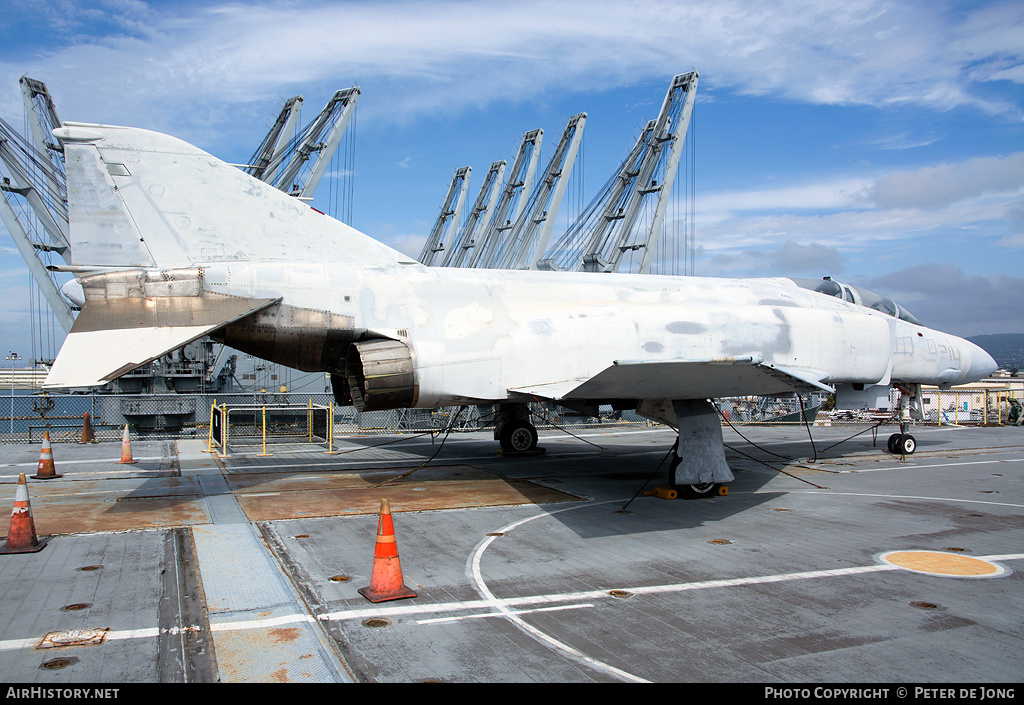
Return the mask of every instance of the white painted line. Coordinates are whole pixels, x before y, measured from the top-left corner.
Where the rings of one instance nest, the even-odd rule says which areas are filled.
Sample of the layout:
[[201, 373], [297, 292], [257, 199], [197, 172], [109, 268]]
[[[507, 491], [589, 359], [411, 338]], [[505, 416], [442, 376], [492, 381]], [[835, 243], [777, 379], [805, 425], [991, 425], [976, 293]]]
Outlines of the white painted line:
[[[846, 497], [872, 497], [888, 499], [906, 499], [936, 501], [957, 503], [991, 505], [1018, 508], [1024, 508], [1022, 504], [958, 498], [950, 498], [927, 496], [922, 496], [887, 494], [860, 493], [840, 491], [817, 491], [793, 490], [789, 494], [829, 494]], [[772, 492], [769, 490], [758, 490], [752, 494], [766, 494]]]
[[307, 614], [293, 614], [271, 618], [247, 620], [238, 620], [227, 622], [210, 622], [210, 628], [212, 632], [222, 632], [269, 628], [298, 623], [315, 624], [316, 619]]
[[[474, 619], [496, 617], [502, 617], [506, 615], [500, 613], [489, 612], [453, 617], [446, 617], [422, 620], [417, 620], [416, 623], [421, 625], [438, 623], [459, 621], [469, 619]], [[594, 607], [594, 603], [583, 603], [585, 604], [566, 605], [508, 612], [517, 615], [541, 612], [558, 611], [583, 608], [589, 608]]]
[[909, 470], [939, 468], [955, 466], [962, 466], [979, 465], [999, 463], [1004, 463], [1023, 462], [1024, 458], [964, 462], [939, 463], [931, 464], [903, 464], [898, 466], [866, 469], [849, 470], [834, 471], [838, 473], [857, 474], [872, 472], [900, 470]]
[[155, 627], [130, 630], [123, 630], [106, 632], [106, 640], [119, 640], [143, 638], [154, 638], [158, 636], [160, 630]]
[[[113, 458], [106, 459], [72, 460], [60, 460], [58, 464], [76, 465], [105, 463], [114, 464], [119, 464], [121, 457]], [[4, 464], [3, 467], [38, 467], [38, 459], [31, 462]], [[137, 461], [159, 461], [164, 459], [164, 456], [136, 457], [132, 458]], [[139, 472], [136, 470], [112, 470], [109, 472]]]
[[[227, 477], [230, 481], [231, 475], [250, 469], [259, 472], [281, 469], [294, 468], [346, 468], [369, 469], [369, 466], [380, 465], [382, 471], [395, 469], [400, 466], [404, 469], [408, 466], [420, 464], [427, 458], [421, 456], [406, 456], [386, 459], [346, 460], [329, 460], [313, 465], [309, 463], [285, 463], [248, 465], [229, 463]], [[594, 451], [586, 451], [577, 453], [561, 454], [551, 457], [538, 456], [530, 459], [531, 462], [560, 461], [578, 457], [594, 457]], [[480, 462], [482, 456], [453, 457], [440, 456], [433, 467], [457, 463]], [[233, 454], [230, 460], [252, 458], [257, 456], [245, 456]], [[640, 454], [630, 453], [632, 457]], [[665, 451], [651, 451], [656, 453]]]
[[0, 651], [9, 651], [13, 650], [34, 648], [40, 643], [43, 637], [36, 637], [38, 638], [16, 639], [0, 641]]
[[[372, 617], [391, 617], [489, 609], [507, 610], [509, 614], [543, 611], [539, 609], [514, 611], [510, 608], [542, 604], [581, 603], [598, 599], [620, 600], [609, 593], [610, 589], [604, 590], [538, 595], [499, 599], [495, 598], [442, 603], [378, 606], [327, 613], [318, 617], [322, 621], [361, 620]], [[901, 570], [893, 565], [870, 565], [835, 569], [665, 585], [618, 588], [634, 594], [666, 594], [689, 591], [865, 574]], [[315, 620], [307, 614], [295, 614], [265, 619], [241, 620], [211, 624], [211, 631], [230, 631], [255, 629], [299, 623], [311, 623]], [[109, 631], [105, 639], [154, 638], [161, 630], [153, 627], [140, 629]], [[42, 640], [42, 636], [35, 638], [0, 640], [0, 652], [35, 647]], [[983, 560], [1000, 562], [1024, 559], [1024, 553], [978, 556]], [[548, 609], [563, 609], [595, 606], [591, 604], [577, 604], [554, 607]], [[177, 633], [178, 629], [170, 629], [168, 633]]]

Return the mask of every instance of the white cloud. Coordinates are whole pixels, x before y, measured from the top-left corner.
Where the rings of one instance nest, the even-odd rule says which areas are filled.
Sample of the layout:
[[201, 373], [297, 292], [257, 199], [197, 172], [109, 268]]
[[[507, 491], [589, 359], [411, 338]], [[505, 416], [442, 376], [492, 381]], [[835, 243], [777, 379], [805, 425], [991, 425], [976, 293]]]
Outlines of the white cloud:
[[[771, 4], [723, 0], [626, 4], [618, 1], [490, 3], [454, 2], [425, 4], [407, 0], [399, 2], [322, 4], [310, 2], [149, 5], [137, 2], [101, 3], [98, 8], [74, 10], [75, 3], [41, 3], [48, 15], [63, 17], [62, 45], [40, 56], [7, 56], [0, 64], [0, 89], [6, 91], [26, 71], [47, 81], [75, 115], [98, 113], [117, 95], [119, 114], [154, 120], [164, 110], [166, 121], [227, 121], [238, 114], [232, 110], [200, 116], [199, 106], [263, 101], [313, 86], [371, 85], [381, 99], [363, 111], [379, 120], [402, 121], [412, 115], [464, 110], [500, 101], [538, 100], [553, 92], [608, 89], [648, 77], [662, 78], [693, 66], [705, 72], [705, 88], [728, 87], [744, 93], [779, 96], [803, 102], [843, 105], [913, 103], [944, 110], [963, 104], [1014, 115], [1018, 108], [975, 92], [973, 83], [1014, 76], [1024, 57], [1024, 6], [1015, 3], [957, 13], [932, 4], [894, 3], [881, 0], [796, 0]], [[98, 13], [105, 33], [83, 37]], [[5, 111], [15, 104], [16, 94], [8, 92], [0, 105]]]
[[871, 186], [872, 180], [863, 178], [844, 178], [826, 182], [790, 185], [770, 189], [760, 189], [712, 194], [699, 198], [698, 207], [702, 213], [709, 214], [742, 211], [773, 211], [828, 210], [849, 207], [861, 200], [864, 190]]
[[[201, 145], [217, 143], [219, 156], [229, 153], [228, 139], [251, 148], [252, 133], [238, 134], [237, 125], [265, 120], [267, 102], [302, 92], [309, 98], [358, 82], [373, 99], [360, 101], [361, 125], [390, 126], [426, 115], [458, 114], [499, 103], [536, 101], [576, 91], [602, 91], [666, 77], [694, 66], [701, 71], [702, 100], [733, 92], [807, 104], [891, 106], [912, 105], [939, 112], [966, 106], [1005, 118], [1020, 118], [1020, 107], [1001, 97], [997, 83], [1024, 81], [1024, 3], [1006, 2], [981, 7], [888, 0], [791, 0], [780, 3], [705, 0], [626, 3], [615, 1], [487, 3], [469, 2], [335, 2], [147, 4], [133, 0], [10, 0], [25, 18], [38, 11], [58, 38], [42, 51], [0, 50], [0, 116], [21, 115], [17, 79], [23, 72], [48, 82], [64, 119], [110, 121], [170, 132]], [[793, 263], [807, 268], [850, 269], [853, 255], [872, 250], [876, 257], [896, 257], [906, 243], [921, 235], [965, 236], [986, 223], [999, 223], [987, 236], [1007, 248], [1024, 246], [1021, 173], [1024, 153], [946, 164], [793, 183], [776, 188], [699, 195], [697, 233], [708, 258], [717, 257], [724, 272]], [[931, 126], [920, 135], [901, 130], [873, 146], [893, 150], [933, 144], [937, 133]], [[416, 257], [424, 238], [407, 223], [381, 237]]]
[[787, 240], [776, 248], [746, 249], [734, 253], [722, 252], [705, 258], [703, 247], [700, 253], [702, 259], [701, 276], [807, 276], [818, 277], [824, 274], [838, 275], [846, 271], [846, 258], [836, 247], [813, 242], [803, 244]]
[[1020, 313], [1020, 301], [1024, 299], [1024, 278], [1003, 274], [968, 275], [956, 264], [926, 262], [866, 280], [864, 286], [903, 303], [926, 325], [963, 336], [997, 333], [1024, 333], [1024, 317]]
[[387, 244], [402, 253], [414, 259], [418, 259], [428, 238], [426, 236], [415, 234], [403, 235], [391, 239]]
[[1015, 231], [1003, 233], [1002, 245], [1019, 246], [1024, 212], [1024, 151], [1004, 157], [975, 158], [958, 164], [946, 164], [893, 172], [874, 177], [851, 177], [810, 184], [796, 184], [776, 188], [710, 194], [697, 198], [697, 231], [708, 252], [748, 250], [784, 242], [827, 244], [849, 253], [930, 233], [966, 233], [984, 223], [1004, 221]]
[[903, 133], [887, 135], [863, 142], [867, 145], [882, 150], [904, 150], [917, 148], [927, 146], [935, 143], [943, 139], [944, 135], [930, 135], [924, 136], [902, 132]]
[[946, 164], [888, 175], [878, 180], [867, 191], [868, 196], [876, 206], [883, 208], [920, 208], [929, 209], [940, 208], [956, 202], [989, 194], [1018, 193], [1024, 188], [1024, 152], [1019, 152], [1005, 157], [990, 157], [976, 158], [960, 164]]

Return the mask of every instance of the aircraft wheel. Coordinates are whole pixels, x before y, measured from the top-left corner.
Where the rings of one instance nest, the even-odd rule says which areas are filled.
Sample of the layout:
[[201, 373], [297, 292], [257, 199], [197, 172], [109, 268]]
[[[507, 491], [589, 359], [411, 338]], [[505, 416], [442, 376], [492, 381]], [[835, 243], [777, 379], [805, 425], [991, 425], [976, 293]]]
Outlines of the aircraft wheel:
[[517, 452], [527, 452], [535, 449], [538, 441], [538, 435], [535, 427], [527, 422], [518, 419], [507, 422], [501, 429], [499, 440], [502, 450]]
[[715, 483], [698, 483], [700, 484], [678, 485], [679, 495], [685, 499], [697, 499], [717, 496], [719, 484]]
[[903, 454], [910, 455], [914, 453], [916, 449], [916, 439], [911, 435], [907, 434], [902, 436], [899, 447]]
[[887, 442], [887, 448], [890, 453], [895, 454], [899, 453], [899, 444], [903, 434], [895, 433], [890, 436]]

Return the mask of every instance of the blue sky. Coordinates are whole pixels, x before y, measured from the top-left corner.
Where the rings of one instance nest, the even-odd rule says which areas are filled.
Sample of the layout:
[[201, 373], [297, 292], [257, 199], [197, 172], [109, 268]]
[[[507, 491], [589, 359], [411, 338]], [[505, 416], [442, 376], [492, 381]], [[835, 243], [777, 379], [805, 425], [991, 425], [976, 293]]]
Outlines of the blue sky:
[[[964, 335], [1024, 331], [1024, 2], [967, 3], [879, 0], [760, 2], [697, 0], [690, 2], [309, 2], [142, 2], [138, 0], [6, 0], [0, 18], [0, 116], [19, 127], [24, 123], [18, 79], [24, 73], [48, 84], [62, 120], [130, 125], [174, 134], [232, 163], [249, 158], [287, 97], [304, 94], [303, 123], [311, 119], [335, 90], [359, 84], [362, 92], [354, 128], [355, 162], [351, 225], [414, 256], [429, 232], [456, 167], [473, 166], [472, 197], [492, 160], [512, 158], [523, 131], [544, 128], [546, 163], [569, 115], [587, 111], [583, 161], [576, 165], [587, 202], [627, 152], [643, 122], [655, 116], [672, 76], [695, 68], [700, 74], [693, 138], [697, 276], [829, 276], [891, 295], [929, 326]], [[0, 245], [0, 332], [3, 348], [30, 354], [28, 272], [5, 235]], [[323, 181], [314, 206], [333, 211], [331, 180]]]

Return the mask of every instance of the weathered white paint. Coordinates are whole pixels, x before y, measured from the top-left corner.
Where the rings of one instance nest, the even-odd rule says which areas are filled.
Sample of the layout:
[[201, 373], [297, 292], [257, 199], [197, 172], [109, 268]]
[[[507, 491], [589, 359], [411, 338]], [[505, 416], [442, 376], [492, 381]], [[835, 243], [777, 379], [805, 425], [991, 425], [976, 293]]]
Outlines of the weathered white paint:
[[[800, 288], [787, 278], [738, 280], [620, 274], [428, 268], [189, 145], [165, 135], [130, 128], [73, 125], [55, 131], [67, 151], [72, 249], [74, 264], [172, 269], [201, 268], [204, 291], [255, 299], [281, 299], [286, 311], [322, 312], [346, 317], [346, 335], [401, 340], [411, 348], [418, 385], [417, 406], [428, 407], [470, 401], [524, 400], [529, 394], [551, 398], [697, 398], [761, 392], [781, 382], [820, 387], [845, 382], [886, 385], [891, 381], [955, 384], [977, 380], [996, 367], [986, 352], [962, 339], [902, 321], [859, 305]], [[132, 361], [121, 351], [72, 331], [54, 369], [61, 369], [71, 349], [97, 380]], [[52, 375], [46, 386], [61, 386], [70, 378]], [[155, 343], [145, 349], [150, 358], [160, 354]], [[324, 370], [344, 363], [325, 359]]]

